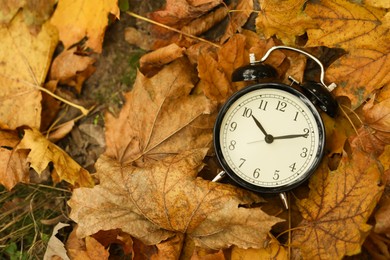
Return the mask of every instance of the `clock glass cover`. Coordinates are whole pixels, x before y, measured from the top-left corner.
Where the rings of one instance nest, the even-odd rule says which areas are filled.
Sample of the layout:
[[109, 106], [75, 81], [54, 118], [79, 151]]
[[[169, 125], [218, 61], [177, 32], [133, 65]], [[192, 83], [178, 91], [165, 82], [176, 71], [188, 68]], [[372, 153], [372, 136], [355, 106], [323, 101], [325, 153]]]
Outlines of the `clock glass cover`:
[[290, 190], [305, 181], [318, 166], [324, 153], [325, 136], [324, 125], [318, 112], [314, 106], [303, 94], [291, 87], [280, 83], [261, 83], [243, 89], [232, 96], [221, 109], [214, 128], [214, 143], [217, 156], [226, 173], [236, 182], [242, 186], [254, 191], [274, 193]]

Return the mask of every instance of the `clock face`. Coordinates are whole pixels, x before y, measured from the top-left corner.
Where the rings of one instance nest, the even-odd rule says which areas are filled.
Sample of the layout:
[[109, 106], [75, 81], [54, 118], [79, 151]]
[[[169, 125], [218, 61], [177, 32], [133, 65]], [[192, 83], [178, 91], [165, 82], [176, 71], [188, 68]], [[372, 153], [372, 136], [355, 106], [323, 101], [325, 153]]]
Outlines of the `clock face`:
[[298, 91], [284, 84], [272, 83], [262, 83], [243, 89], [230, 98], [219, 113], [214, 130], [214, 140], [217, 156], [222, 166], [232, 179], [243, 186], [252, 190], [262, 192], [279, 192], [292, 189], [307, 179], [312, 172], [316, 169], [323, 155], [325, 139], [324, 128], [320, 115], [310, 101]]

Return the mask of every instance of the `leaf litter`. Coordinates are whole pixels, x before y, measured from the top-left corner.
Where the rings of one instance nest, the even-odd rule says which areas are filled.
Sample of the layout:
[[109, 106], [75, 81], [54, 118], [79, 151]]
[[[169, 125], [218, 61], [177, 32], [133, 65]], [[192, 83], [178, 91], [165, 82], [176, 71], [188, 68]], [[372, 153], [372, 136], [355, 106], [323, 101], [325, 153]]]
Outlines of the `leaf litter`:
[[[110, 85], [98, 79], [111, 79], [115, 71], [125, 71], [127, 56], [120, 56], [121, 66], [106, 67], [106, 76], [99, 71], [111, 42], [123, 42], [126, 34], [121, 30], [121, 39], [103, 39], [108, 22], [122, 25], [126, 12], [121, 12], [121, 21], [113, 21], [120, 15], [115, 1], [103, 3], [99, 12], [92, 12], [100, 6], [87, 7], [78, 1], [69, 5], [63, 0], [56, 6], [46, 6], [42, 14], [37, 14], [35, 7], [5, 3], [0, 9], [1, 33], [5, 35], [3, 50], [12, 49], [18, 38], [28, 42], [27, 46], [16, 45], [15, 60], [6, 52], [1, 53], [0, 68], [2, 89], [12, 88], [2, 96], [5, 101], [0, 104], [0, 156], [2, 160], [0, 182], [6, 189], [1, 192], [0, 210], [18, 209], [11, 194], [23, 187], [44, 187], [66, 191], [73, 196], [59, 199], [64, 204], [67, 199], [72, 212], [64, 214], [78, 224], [64, 245], [70, 259], [105, 259], [115, 255], [114, 245], [119, 243], [123, 254], [144, 258], [223, 259], [227, 256], [236, 259], [255, 257], [268, 258], [340, 259], [345, 256], [360, 254], [381, 257], [389, 255], [388, 222], [387, 218], [389, 157], [388, 76], [388, 14], [382, 2], [362, 4], [335, 0], [312, 2], [292, 0], [282, 4], [276, 1], [234, 1], [228, 6], [221, 1], [207, 0], [157, 3], [159, 10], [145, 8], [146, 2], [136, 7], [131, 5], [129, 14], [142, 20], [130, 21], [126, 39], [140, 43], [153, 51], [141, 58], [140, 71], [132, 70], [133, 78], [112, 79]], [[319, 53], [326, 48], [342, 48], [346, 54], [335, 59], [327, 69], [327, 80], [340, 84], [334, 92], [340, 102], [340, 113], [334, 120], [323, 114], [328, 136], [328, 153], [308, 184], [290, 193], [290, 211], [284, 212], [274, 198], [264, 198], [229, 184], [211, 182], [200, 177], [216, 175], [218, 166], [213, 166], [212, 129], [218, 107], [234, 92], [246, 86], [242, 83], [232, 83], [230, 77], [235, 68], [247, 64], [250, 51], [260, 58], [271, 46], [280, 44], [303, 48]], [[288, 52], [277, 52], [268, 62], [276, 68], [282, 81], [287, 82], [288, 74], [302, 80], [306, 64], [303, 58]], [[100, 94], [93, 87], [102, 85], [107, 88], [105, 100], [115, 100], [116, 105], [97, 106], [87, 117], [68, 105], [80, 104], [90, 106], [91, 102], [83, 99], [84, 95]], [[41, 107], [41, 92], [44, 85], [61, 96], [66, 105], [51, 102]], [[25, 254], [19, 240], [8, 240], [0, 253], [9, 257]], [[65, 48], [54, 51], [56, 37], [44, 42], [39, 37], [53, 24], [59, 31], [59, 39]], [[37, 233], [38, 225], [33, 215], [34, 239], [45, 240], [45, 233]], [[54, 129], [58, 129], [52, 140], [58, 140], [62, 150], [43, 135], [41, 131], [50, 136]], [[20, 74], [9, 70], [9, 64], [21, 67]], [[131, 46], [124, 44], [116, 47], [124, 54]], [[54, 108], [49, 120], [40, 113]], [[34, 43], [46, 52], [32, 52]], [[35, 93], [26, 103], [24, 93]], [[218, 28], [211, 38], [207, 31]], [[34, 111], [34, 115], [23, 114], [22, 111]], [[75, 156], [80, 152], [90, 154], [86, 156]], [[68, 154], [80, 161], [81, 167]], [[43, 223], [59, 223], [54, 219]], [[12, 10], [7, 17], [3, 10]], [[138, 38], [147, 35], [147, 42]], [[76, 11], [89, 9], [81, 15]], [[71, 146], [71, 139], [78, 140]], [[50, 68], [50, 77], [45, 82]]]

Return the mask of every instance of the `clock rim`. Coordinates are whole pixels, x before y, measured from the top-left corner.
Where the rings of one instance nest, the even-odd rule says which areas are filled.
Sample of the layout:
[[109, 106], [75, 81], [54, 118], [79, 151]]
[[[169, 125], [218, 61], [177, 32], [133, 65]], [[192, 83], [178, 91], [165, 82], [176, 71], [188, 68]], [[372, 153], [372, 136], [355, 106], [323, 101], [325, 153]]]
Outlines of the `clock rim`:
[[[282, 83], [272, 82], [265, 83], [260, 83], [248, 86], [236, 92], [227, 100], [218, 113], [214, 126], [213, 133], [213, 140], [215, 152], [218, 160], [223, 169], [233, 181], [242, 187], [255, 192], [264, 193], [279, 193], [288, 191], [293, 189], [304, 183], [315, 171], [319, 166], [324, 155], [325, 149], [326, 137], [324, 124], [319, 112], [313, 103], [302, 93], [294, 88]], [[230, 167], [224, 158], [220, 143], [220, 138], [221, 124], [226, 113], [234, 102], [241, 97], [250, 92], [259, 89], [277, 89], [285, 91], [298, 97], [308, 108], [312, 113], [318, 126], [319, 138], [319, 148], [316, 154], [313, 162], [309, 169], [298, 179], [292, 183], [289, 183], [285, 185], [276, 187], [264, 187], [255, 185], [245, 181], [234, 172]]]

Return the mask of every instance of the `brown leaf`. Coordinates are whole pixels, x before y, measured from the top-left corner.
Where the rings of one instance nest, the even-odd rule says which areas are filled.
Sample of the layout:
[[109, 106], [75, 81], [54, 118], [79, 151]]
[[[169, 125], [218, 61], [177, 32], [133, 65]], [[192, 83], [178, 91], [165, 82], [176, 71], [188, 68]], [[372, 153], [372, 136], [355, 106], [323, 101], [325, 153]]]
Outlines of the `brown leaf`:
[[6, 1], [1, 1], [0, 4], [0, 24], [8, 24], [17, 13], [21, 7], [22, 8], [25, 4], [25, 1], [13, 0], [8, 0]]
[[329, 171], [325, 160], [310, 181], [310, 193], [308, 198], [298, 201], [298, 205], [304, 219], [297, 230], [293, 232], [293, 246], [299, 247], [304, 258], [309, 259], [319, 258], [324, 259], [339, 259], [346, 255], [353, 255], [359, 253], [361, 246], [371, 227], [366, 223], [383, 191], [383, 187], [379, 186], [381, 174], [377, 161], [370, 155], [356, 148], [350, 157], [345, 154], [342, 158], [338, 169], [334, 171]]
[[179, 59], [168, 65], [151, 78], [147, 78], [139, 72], [132, 92], [126, 93], [126, 103], [117, 119], [110, 114], [106, 114], [106, 138], [107, 148], [105, 154], [124, 164], [141, 159], [146, 160], [160, 158], [167, 154], [174, 154], [192, 148], [200, 148], [209, 147], [211, 142], [213, 122], [209, 115], [215, 110], [214, 106], [205, 96], [191, 93], [193, 87], [191, 66], [185, 59]]
[[70, 234], [66, 244], [66, 248], [71, 259], [76, 260], [108, 260], [109, 256], [108, 250], [104, 248], [104, 246], [99, 243], [95, 238], [89, 236], [84, 239], [79, 239], [76, 234], [78, 228], [75, 228]]
[[1, 90], [0, 95], [0, 125], [6, 125], [11, 129], [24, 125], [32, 127], [39, 128], [41, 120], [41, 101], [42, 97], [40, 91], [35, 87], [42, 85], [46, 77], [54, 50], [58, 40], [55, 28], [48, 23], [44, 24], [39, 34], [35, 36], [31, 35], [28, 28], [24, 23], [22, 14], [20, 12], [12, 21], [9, 26], [0, 27], [0, 86]]
[[28, 183], [29, 181], [29, 167], [27, 161], [27, 151], [20, 151], [14, 150], [20, 140], [16, 132], [6, 131], [0, 131], [0, 184], [3, 185], [6, 189], [11, 190], [17, 183], [21, 182]]
[[256, 27], [257, 31], [262, 33], [267, 39], [275, 35], [286, 45], [295, 45], [296, 36], [299, 36], [304, 34], [308, 28], [313, 28], [314, 26], [310, 18], [304, 13], [303, 8], [307, 1], [305, 0], [289, 0], [285, 1], [281, 4], [279, 0], [261, 0], [260, 3], [261, 10], [256, 20]]
[[173, 43], [169, 45], [158, 49], [152, 52], [150, 52], [142, 56], [139, 61], [140, 63], [140, 69], [145, 75], [149, 71], [154, 67], [158, 68], [175, 60], [183, 56], [183, 52], [185, 51], [185, 48], [180, 48], [177, 44]]
[[263, 240], [270, 229], [279, 219], [265, 214], [258, 208], [245, 208], [244, 205], [249, 205], [260, 200], [256, 195], [232, 186], [209, 182], [195, 177], [201, 168], [206, 149], [190, 151], [158, 161], [140, 168], [132, 166], [123, 166], [108, 157], [101, 157], [98, 161], [96, 166], [100, 184], [91, 189], [81, 188], [75, 190], [69, 204], [72, 209], [70, 217], [78, 223], [78, 236], [83, 237], [104, 230], [119, 228], [147, 244], [156, 244], [173, 236], [177, 233], [184, 233], [195, 241], [198, 246], [207, 247], [215, 249], [226, 247], [235, 244], [241, 247], [262, 247]]
[[238, 11], [237, 12], [233, 12], [229, 17], [229, 23], [226, 29], [224, 34], [221, 38], [220, 42], [223, 43], [228, 39], [238, 32], [240, 33], [242, 30], [242, 25], [243, 27], [249, 18], [253, 10], [253, 1], [251, 0], [240, 0], [237, 4], [234, 9]]
[[26, 129], [23, 138], [16, 148], [16, 150], [23, 150], [27, 149], [30, 150], [28, 157], [28, 161], [33, 169], [40, 175], [46, 168], [51, 161], [52, 161], [55, 173], [59, 176], [60, 180], [64, 180], [73, 185], [87, 187], [92, 187], [94, 184], [93, 180], [89, 173], [78, 164], [60, 148], [55, 145], [46, 139], [38, 130], [34, 129], [30, 130]]
[[102, 46], [105, 29], [108, 23], [108, 16], [110, 13], [119, 19], [119, 10], [116, 0], [102, 1], [97, 2], [78, 0], [60, 0], [54, 13], [51, 19], [51, 23], [57, 27], [59, 31], [60, 39], [63, 43], [66, 49], [82, 40], [85, 37], [87, 37], [86, 46], [99, 53], [102, 51]]
[[[76, 87], [76, 90], [79, 94], [81, 91], [81, 84], [77, 84], [80, 80], [80, 76], [83, 77], [82, 72], [86, 71], [92, 67], [93, 69], [93, 64], [96, 60], [88, 56], [80, 55], [77, 54], [77, 48], [75, 47], [64, 51], [57, 56], [52, 63], [50, 74], [50, 79], [59, 81], [60, 83], [65, 84]], [[93, 70], [90, 72], [94, 72], [94, 68]]]
[[183, 25], [209, 11], [218, 5], [223, 1], [219, 0], [205, 0], [201, 1], [197, 0], [196, 1], [180, 0], [167, 0], [164, 10], [156, 11], [150, 14], [151, 19], [167, 25], [178, 27], [182, 27]]
[[44, 256], [44, 260], [51, 259], [55, 256], [61, 257], [60, 258], [60, 259], [65, 260], [69, 260], [69, 258], [66, 252], [65, 247], [62, 241], [57, 238], [56, 235], [57, 235], [59, 230], [70, 225], [60, 222], [54, 227], [54, 228], [51, 236], [48, 242], [46, 251]]

